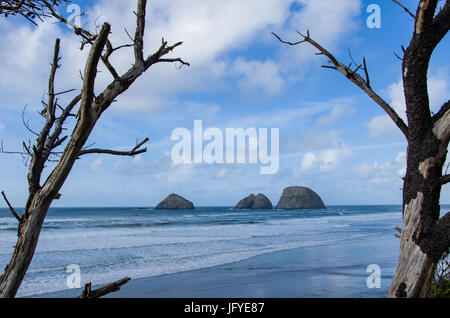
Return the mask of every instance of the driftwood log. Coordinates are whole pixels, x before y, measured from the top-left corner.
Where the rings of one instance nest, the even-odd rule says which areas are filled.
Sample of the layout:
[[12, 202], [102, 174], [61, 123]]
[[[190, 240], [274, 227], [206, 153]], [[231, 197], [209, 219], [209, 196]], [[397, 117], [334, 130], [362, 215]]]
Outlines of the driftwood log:
[[116, 291], [120, 290], [121, 286], [122, 286], [128, 282], [131, 278], [127, 277], [126, 277], [117, 281], [99, 288], [94, 290], [93, 291], [91, 287], [91, 283], [89, 283], [85, 284], [85, 287], [83, 291], [77, 298], [98, 298], [110, 293], [116, 292]]

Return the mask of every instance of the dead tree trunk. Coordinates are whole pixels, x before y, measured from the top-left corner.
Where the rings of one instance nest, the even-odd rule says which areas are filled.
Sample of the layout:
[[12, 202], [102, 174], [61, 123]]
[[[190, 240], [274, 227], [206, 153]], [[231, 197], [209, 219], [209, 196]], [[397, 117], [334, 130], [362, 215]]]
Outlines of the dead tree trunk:
[[449, 102], [443, 105], [440, 111], [432, 117], [430, 110], [427, 82], [428, 65], [433, 51], [449, 30], [450, 22], [450, 1], [446, 2], [439, 13], [435, 16], [437, 1], [420, 1], [415, 18], [414, 34], [404, 55], [402, 68], [405, 98], [409, 128], [408, 133], [407, 166], [403, 190], [404, 220], [398, 264], [389, 294], [390, 297], [400, 296], [413, 297], [426, 297], [429, 293], [437, 262], [450, 244], [450, 218], [448, 214], [439, 220], [440, 206], [440, 194], [442, 185], [448, 181], [442, 175], [446, 157], [450, 133]]
[[[59, 105], [57, 96], [62, 93], [55, 93], [54, 87], [56, 71], [59, 67], [59, 39], [56, 39], [54, 57], [50, 74], [49, 84], [48, 101], [43, 103], [44, 109], [41, 113], [46, 120], [34, 146], [30, 149], [24, 144], [24, 154], [31, 157], [28, 176], [29, 194], [23, 216], [19, 218], [18, 239], [11, 259], [0, 279], [0, 297], [14, 297], [18, 290], [34, 254], [42, 226], [48, 210], [54, 199], [60, 196], [59, 192], [75, 163], [81, 156], [94, 153], [132, 156], [145, 152], [146, 148], [140, 149], [149, 139], [146, 139], [127, 152], [104, 149], [83, 149], [84, 145], [102, 114], [116, 99], [120, 94], [127, 90], [134, 81], [153, 65], [160, 62], [178, 62], [185, 65], [190, 65], [179, 58], [162, 58], [183, 43], [179, 42], [169, 47], [164, 39], [159, 49], [153, 54], [144, 59], [143, 42], [145, 24], [146, 0], [139, 0], [136, 13], [137, 19], [135, 37], [132, 44], [114, 47], [108, 39], [110, 32], [110, 25], [105, 23], [98, 34], [93, 34], [72, 24], [59, 15], [48, 4], [48, 9], [55, 18], [74, 27], [76, 33], [83, 38], [82, 46], [91, 45], [83, 76], [83, 85], [80, 95], [76, 96], [65, 108]], [[77, 121], [69, 140], [62, 153], [58, 153], [58, 162], [45, 182], [41, 186], [41, 176], [46, 164], [51, 156], [55, 154], [55, 148], [59, 147], [67, 140], [69, 136], [61, 136], [63, 125], [69, 117], [76, 117]], [[135, 56], [132, 67], [120, 77], [109, 61], [109, 57], [117, 50], [126, 47], [134, 47]], [[113, 80], [98, 96], [94, 96], [94, 88], [98, 65], [101, 60], [113, 76]], [[77, 115], [71, 113], [79, 103]]]
[[[436, 47], [450, 29], [450, 0], [447, 0], [438, 13], [436, 14], [438, 0], [420, 0], [415, 16], [406, 10], [415, 20], [414, 32], [408, 48], [404, 50], [402, 69], [408, 126], [391, 106], [372, 90], [366, 60], [359, 65], [353, 61], [356, 65], [352, 69], [352, 63], [348, 66], [338, 61], [332, 54], [311, 38], [309, 33], [302, 35], [302, 40], [294, 43], [281, 40], [279, 36], [274, 34], [282, 43], [296, 45], [307, 42], [319, 50], [319, 55], [326, 55], [331, 65], [322, 66], [337, 70], [359, 87], [387, 113], [404, 135], [408, 143], [407, 154], [407, 166], [403, 190], [403, 225], [397, 269], [390, 288], [389, 297], [426, 297], [429, 293], [437, 262], [450, 245], [450, 212], [440, 219], [440, 194], [442, 185], [450, 182], [450, 175], [443, 175], [443, 167], [446, 160], [447, 150], [450, 139], [450, 101], [446, 102], [437, 114], [431, 115], [427, 83], [427, 75], [430, 58]], [[364, 71], [363, 78], [357, 71]], [[405, 8], [398, 1], [393, 1]]]

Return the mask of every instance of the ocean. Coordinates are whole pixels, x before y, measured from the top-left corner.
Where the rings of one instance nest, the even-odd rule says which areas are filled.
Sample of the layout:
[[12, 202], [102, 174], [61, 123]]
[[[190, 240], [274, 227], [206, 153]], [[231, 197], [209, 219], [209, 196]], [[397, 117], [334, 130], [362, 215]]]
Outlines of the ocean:
[[[235, 210], [229, 207], [203, 207], [188, 211], [164, 211], [151, 208], [52, 208], [46, 218], [35, 255], [17, 296], [30, 296], [67, 289], [67, 279], [72, 273], [67, 267], [74, 264], [80, 267], [81, 286], [91, 281], [95, 284], [109, 283], [126, 276], [137, 278], [149, 277], [200, 269], [245, 260], [258, 255], [289, 249], [376, 240], [395, 236], [394, 226], [402, 225], [401, 206], [382, 205], [378, 206], [330, 206], [325, 210]], [[6, 209], [0, 209], [0, 267], [4, 268], [9, 260], [17, 237], [17, 222]]]

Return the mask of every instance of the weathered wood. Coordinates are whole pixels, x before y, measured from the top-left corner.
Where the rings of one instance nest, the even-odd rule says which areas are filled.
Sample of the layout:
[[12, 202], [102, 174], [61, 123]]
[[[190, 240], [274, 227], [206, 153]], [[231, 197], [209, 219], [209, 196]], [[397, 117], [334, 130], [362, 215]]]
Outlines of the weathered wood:
[[98, 298], [110, 293], [116, 292], [117, 291], [132, 278], [128, 277], [125, 277], [117, 281], [99, 288], [94, 290], [93, 291], [91, 287], [91, 283], [87, 283], [82, 293], [76, 298]]
[[403, 293], [403, 297], [425, 297], [431, 285], [431, 281], [429, 275], [433, 276], [436, 263], [432, 262], [428, 256], [422, 252], [420, 248], [414, 241], [415, 230], [420, 224], [420, 219], [421, 209], [423, 202], [423, 194], [419, 192], [418, 197], [405, 206], [404, 212], [405, 218], [401, 237], [400, 252], [395, 275], [389, 293], [389, 297], [397, 297], [400, 285], [403, 284], [404, 288], [400, 288]]

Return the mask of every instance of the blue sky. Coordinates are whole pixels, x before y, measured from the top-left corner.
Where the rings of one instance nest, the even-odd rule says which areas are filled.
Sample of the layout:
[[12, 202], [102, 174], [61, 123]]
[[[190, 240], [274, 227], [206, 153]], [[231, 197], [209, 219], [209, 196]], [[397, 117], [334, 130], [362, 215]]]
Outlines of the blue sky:
[[[191, 67], [178, 69], [172, 64], [155, 65], [104, 114], [88, 142], [103, 148], [130, 149], [138, 139], [150, 137], [149, 152], [134, 158], [93, 155], [78, 161], [61, 192], [63, 196], [54, 206], [154, 206], [170, 193], [175, 192], [193, 201], [195, 205], [233, 205], [250, 193], [265, 193], [275, 205], [284, 187], [295, 185], [308, 186], [320, 194], [326, 204], [401, 204], [402, 177], [404, 173], [406, 142], [381, 109], [359, 89], [337, 72], [321, 68], [327, 61], [306, 44], [293, 47], [283, 45], [270, 34], [274, 31], [287, 40], [298, 41], [297, 31], [310, 30], [312, 37], [326, 47], [342, 61], [350, 63], [348, 48], [356, 60], [366, 57], [373, 88], [404, 117], [400, 62], [393, 53], [401, 54], [401, 45], [408, 46], [414, 22], [402, 9], [390, 1], [333, 0], [195, 1], [159, 1], [149, 1], [146, 35], [146, 51], [149, 55], [159, 46], [162, 36], [171, 43], [185, 41], [173, 54], [191, 63]], [[2, 62], [0, 117], [0, 135], [6, 150], [18, 150], [23, 140], [34, 139], [22, 125], [22, 110], [27, 104], [26, 118], [37, 130], [42, 123], [37, 112], [46, 89], [54, 40], [59, 36], [62, 41], [62, 67], [57, 75], [57, 90], [80, 88], [79, 71], [83, 69], [87, 52], [79, 50], [79, 39], [65, 26], [46, 21], [37, 28], [19, 18], [1, 18], [0, 23], [0, 58]], [[232, 128], [280, 128], [280, 166], [277, 174], [261, 176], [259, 164], [173, 164], [169, 153], [176, 142], [170, 139], [172, 131], [180, 126], [193, 130], [194, 120], [203, 120], [203, 127]], [[112, 42], [117, 45], [130, 42], [124, 30], [134, 31], [134, 1], [73, 1], [87, 14], [81, 17], [82, 26], [92, 30], [99, 22], [108, 21], [112, 24]], [[435, 51], [429, 69], [430, 96], [433, 109], [438, 109], [450, 96], [448, 55], [450, 44], [448, 36]], [[0, 185], [14, 205], [23, 206], [26, 199], [26, 169], [20, 157], [0, 155]], [[381, 28], [368, 29], [366, 21], [370, 14], [366, 9], [372, 3], [381, 7]], [[123, 72], [132, 64], [133, 51], [124, 49], [112, 59], [117, 69]], [[105, 70], [98, 75], [96, 89], [100, 92], [111, 79]], [[443, 188], [441, 202], [450, 204], [450, 190]], [[418, 0], [405, 0], [404, 4], [414, 11]], [[59, 11], [70, 16], [63, 6]]]

